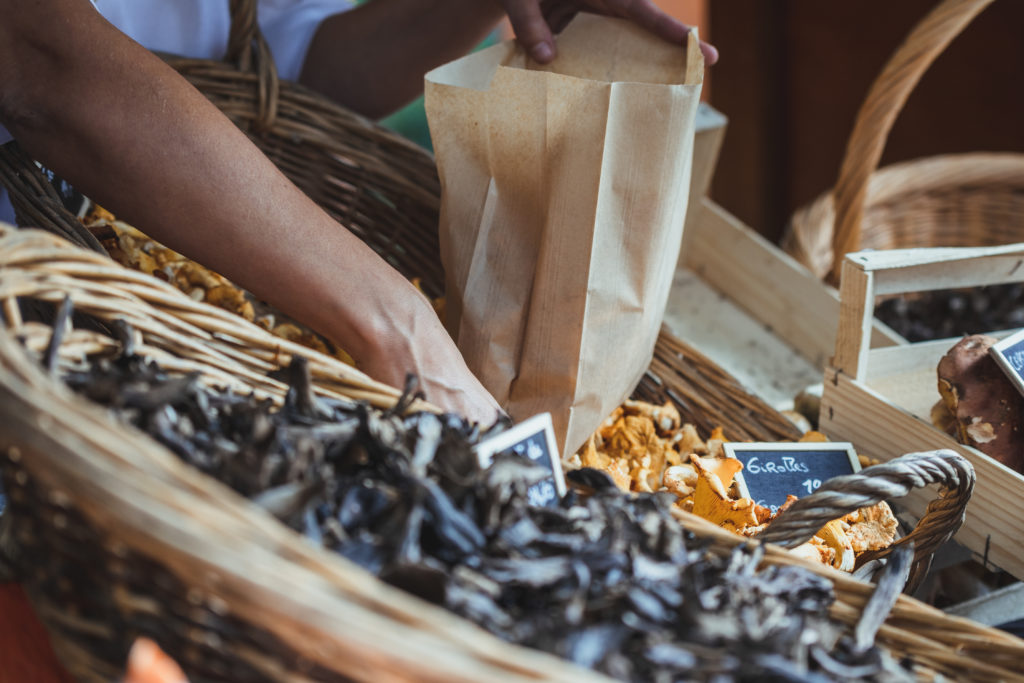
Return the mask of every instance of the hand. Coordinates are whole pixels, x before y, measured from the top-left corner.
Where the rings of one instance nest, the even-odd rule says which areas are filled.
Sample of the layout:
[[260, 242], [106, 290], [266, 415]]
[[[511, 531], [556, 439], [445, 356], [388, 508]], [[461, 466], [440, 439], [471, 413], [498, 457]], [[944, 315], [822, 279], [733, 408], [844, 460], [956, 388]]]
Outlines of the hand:
[[382, 323], [372, 348], [363, 351], [357, 359], [359, 368], [375, 379], [397, 387], [404, 387], [407, 373], [416, 373], [427, 401], [447, 411], [454, 412], [480, 424], [483, 428], [490, 427], [503, 412], [496, 401], [469, 370], [461, 354], [424, 297], [414, 290], [406, 300], [411, 306], [398, 306], [386, 322]]
[[[528, 50], [532, 58], [541, 63], [548, 63], [553, 60], [556, 54], [552, 33], [560, 32], [578, 12], [585, 11], [630, 19], [638, 25], [671, 42], [683, 44], [691, 28], [662, 11], [650, 0], [499, 0], [506, 11], [518, 41]], [[718, 61], [718, 51], [714, 46], [701, 41], [701, 49], [707, 65], [711, 65]]]

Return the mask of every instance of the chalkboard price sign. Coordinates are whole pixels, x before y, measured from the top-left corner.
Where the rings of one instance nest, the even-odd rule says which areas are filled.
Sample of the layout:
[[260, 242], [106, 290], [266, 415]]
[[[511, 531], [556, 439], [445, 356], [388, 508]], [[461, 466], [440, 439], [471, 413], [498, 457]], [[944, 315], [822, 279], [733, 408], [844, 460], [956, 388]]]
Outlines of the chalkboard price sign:
[[736, 476], [741, 495], [752, 499], [757, 503], [768, 508], [774, 513], [786, 500], [788, 495], [802, 497], [814, 492], [823, 482], [835, 476], [854, 473], [860, 470], [859, 460], [851, 444], [847, 442], [823, 443], [736, 443], [723, 444], [726, 455], [741, 461], [744, 469]]
[[566, 487], [559, 454], [555, 440], [552, 421], [549, 413], [541, 413], [530, 418], [495, 436], [477, 445], [475, 449], [481, 466], [486, 467], [490, 464], [496, 454], [510, 452], [526, 457], [550, 470], [551, 476], [531, 486], [527, 492], [531, 504], [538, 506], [554, 506], [565, 495]]
[[1021, 393], [1024, 394], [1024, 329], [992, 345], [988, 351], [1003, 371]]

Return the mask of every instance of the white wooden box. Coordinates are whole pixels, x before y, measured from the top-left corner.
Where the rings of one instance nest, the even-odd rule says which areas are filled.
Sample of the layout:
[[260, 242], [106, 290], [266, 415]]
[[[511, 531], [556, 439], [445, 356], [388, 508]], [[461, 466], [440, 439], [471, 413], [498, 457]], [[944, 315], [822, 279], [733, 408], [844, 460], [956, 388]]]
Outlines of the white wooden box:
[[[839, 320], [839, 293], [822, 282], [783, 251], [709, 199], [703, 198], [690, 212], [683, 239], [682, 254], [664, 320], [670, 332], [710, 358], [737, 379], [749, 391], [776, 408], [789, 408], [795, 395], [809, 385], [820, 383], [826, 365], [834, 349]], [[881, 347], [900, 343], [903, 339], [878, 323], [873, 326], [872, 343]]]
[[[950, 448], [964, 455], [976, 468], [977, 482], [965, 523], [954, 539], [971, 550], [980, 561], [1024, 579], [1024, 554], [1020, 551], [1024, 534], [1024, 477], [975, 449], [961, 444], [931, 424], [930, 409], [939, 399], [936, 369], [941, 356], [958, 341], [951, 339], [873, 349], [868, 334], [876, 296], [1024, 281], [1024, 243], [999, 247], [911, 249], [848, 254], [842, 268], [841, 311], [834, 358], [826, 371], [820, 418], [821, 428], [831, 439], [851, 441], [862, 454], [886, 460], [911, 451]], [[920, 517], [933, 494], [920, 489], [902, 502], [912, 512]], [[978, 329], [975, 333], [1001, 334]]]

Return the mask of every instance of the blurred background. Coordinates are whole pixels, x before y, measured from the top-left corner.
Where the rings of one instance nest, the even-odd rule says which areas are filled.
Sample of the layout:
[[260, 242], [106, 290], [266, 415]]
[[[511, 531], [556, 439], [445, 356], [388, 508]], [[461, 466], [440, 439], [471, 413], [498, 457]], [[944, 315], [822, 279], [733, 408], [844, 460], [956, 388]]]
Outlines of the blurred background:
[[[710, 195], [737, 217], [771, 239], [777, 240], [793, 212], [833, 186], [856, 113], [871, 83], [914, 24], [936, 4], [938, 0], [860, 0], [856, 2], [822, 2], [818, 0], [656, 0], [675, 15], [695, 22], [721, 52], [721, 61], [710, 70], [708, 101], [730, 119]], [[1020, 72], [1024, 66], [1024, 42], [1019, 39], [1024, 20], [1024, 2], [994, 2], [942, 54], [915, 89], [893, 130], [880, 165], [937, 154], [978, 151], [1024, 151], [1024, 89]]]

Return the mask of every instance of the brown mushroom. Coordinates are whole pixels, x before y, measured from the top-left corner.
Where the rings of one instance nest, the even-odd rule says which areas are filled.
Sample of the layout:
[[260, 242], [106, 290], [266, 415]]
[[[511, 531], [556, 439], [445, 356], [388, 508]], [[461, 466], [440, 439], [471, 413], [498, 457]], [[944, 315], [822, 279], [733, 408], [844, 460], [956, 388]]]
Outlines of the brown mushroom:
[[949, 412], [955, 419], [957, 441], [976, 448], [1016, 471], [1024, 471], [1024, 399], [989, 354], [989, 349], [996, 340], [986, 335], [972, 335], [964, 338], [949, 350], [938, 363], [938, 389]]

